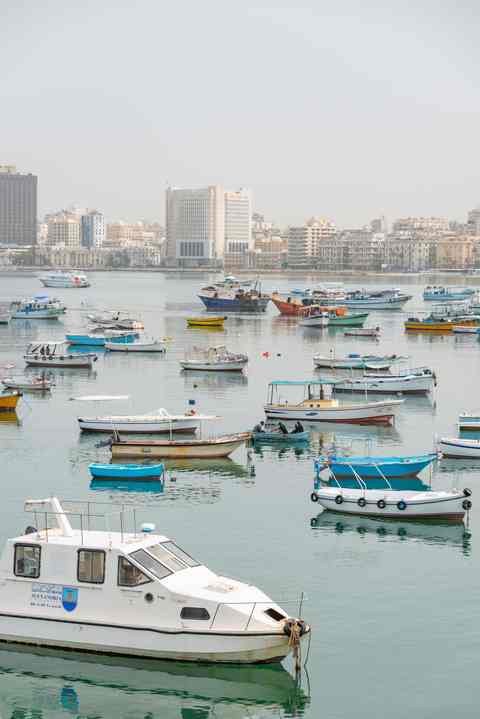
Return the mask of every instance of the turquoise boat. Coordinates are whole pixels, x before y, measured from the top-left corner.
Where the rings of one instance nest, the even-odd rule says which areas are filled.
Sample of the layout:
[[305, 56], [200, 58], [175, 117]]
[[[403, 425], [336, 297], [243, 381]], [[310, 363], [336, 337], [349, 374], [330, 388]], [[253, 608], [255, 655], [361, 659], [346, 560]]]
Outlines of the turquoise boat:
[[101, 346], [104, 347], [106, 342], [113, 343], [133, 343], [139, 336], [137, 332], [116, 332], [114, 333], [101, 335], [99, 334], [70, 334], [66, 335], [66, 340], [69, 344], [74, 345]]
[[89, 465], [89, 471], [94, 479], [122, 479], [126, 480], [139, 479], [157, 479], [164, 474], [164, 463], [148, 465], [128, 464], [105, 464], [93, 463]]
[[264, 442], [267, 443], [275, 442], [286, 443], [305, 443], [309, 441], [309, 433], [307, 430], [302, 432], [290, 432], [286, 434], [281, 432], [252, 432], [252, 438], [254, 443]]
[[398, 479], [417, 476], [421, 471], [433, 463], [438, 457], [437, 452], [423, 455], [399, 457], [400, 456], [380, 457], [358, 456], [343, 457], [333, 456], [321, 456], [314, 461], [316, 476], [320, 478], [320, 472], [328, 468], [335, 479], [346, 478], [366, 480], [376, 479], [382, 480], [385, 487], [384, 480]]

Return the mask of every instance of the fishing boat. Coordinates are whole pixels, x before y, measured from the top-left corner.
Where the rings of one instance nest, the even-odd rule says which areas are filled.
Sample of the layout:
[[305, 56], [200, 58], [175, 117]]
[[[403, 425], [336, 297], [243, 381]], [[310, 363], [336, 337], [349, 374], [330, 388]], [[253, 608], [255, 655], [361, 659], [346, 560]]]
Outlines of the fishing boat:
[[87, 319], [98, 328], [114, 330], [139, 330], [144, 329], [144, 323], [140, 320], [129, 317], [127, 313], [120, 311], [111, 311], [105, 310], [105, 311], [92, 314], [87, 314]]
[[143, 339], [141, 340], [137, 340], [130, 342], [105, 341], [104, 347], [106, 351], [121, 352], [138, 352], [161, 353], [166, 353], [166, 345], [164, 341], [153, 339]]
[[129, 464], [110, 464], [92, 463], [88, 466], [91, 476], [95, 479], [122, 479], [129, 480], [138, 479], [142, 480], [149, 479], [157, 479], [164, 476], [165, 469], [163, 463], [147, 465]]
[[314, 305], [305, 309], [301, 316], [300, 325], [308, 327], [362, 327], [368, 317], [368, 313], [349, 313], [339, 314], [335, 311], [323, 310]]
[[343, 336], [350, 337], [361, 337], [378, 338], [380, 335], [380, 327], [375, 327], [371, 328], [362, 328], [352, 329], [345, 332]]
[[271, 300], [282, 316], [298, 317], [302, 317], [310, 311], [309, 308], [314, 307], [323, 312], [329, 311], [334, 312], [339, 316], [347, 314], [347, 308], [335, 305], [335, 302], [329, 303], [315, 299], [311, 296], [305, 296], [301, 298], [291, 295], [282, 295], [277, 292], [272, 294]]
[[381, 489], [368, 489], [361, 486], [357, 489], [338, 487], [319, 487], [310, 494], [312, 502], [317, 502], [325, 509], [336, 512], [374, 517], [401, 519], [440, 519], [456, 522], [462, 522], [466, 512], [471, 509], [472, 503], [468, 497], [472, 494], [469, 489], [446, 491], [420, 491]]
[[6, 388], [24, 391], [46, 392], [51, 390], [52, 386], [54, 386], [52, 381], [42, 375], [30, 379], [26, 377], [6, 377], [1, 380], [1, 382]]
[[470, 326], [466, 325], [454, 325], [451, 331], [455, 334], [469, 334], [478, 335], [480, 331], [480, 327], [473, 325]]
[[395, 394], [406, 394], [425, 395], [432, 391], [435, 385], [434, 373], [417, 374], [413, 371], [411, 374], [393, 375], [389, 375], [366, 374], [361, 378], [349, 378], [342, 381], [335, 385], [335, 391], [350, 392], [376, 393]]
[[[175, 415], [170, 413], [162, 407], [155, 411], [145, 415], [130, 415], [86, 417], [81, 417], [77, 419], [80, 431], [101, 432], [111, 433], [115, 430], [128, 433], [157, 434], [184, 433], [195, 433], [199, 426], [201, 421], [216, 419], [210, 415], [200, 415], [193, 412]], [[104, 398], [100, 397], [99, 402]], [[93, 400], [98, 400], [95, 396]]]
[[473, 313], [471, 307], [464, 301], [436, 306], [426, 317], [421, 315], [409, 318], [405, 323], [405, 330], [410, 331], [447, 332], [453, 332], [454, 328], [458, 326], [467, 327], [474, 326], [478, 326], [480, 322], [480, 316]]
[[208, 311], [224, 312], [255, 313], [265, 312], [268, 304], [270, 300], [270, 296], [262, 293], [261, 286], [259, 282], [249, 283], [245, 286], [241, 286], [234, 278], [225, 278], [224, 282], [202, 288], [198, 296], [205, 306]]
[[[405, 400], [396, 400], [342, 404], [331, 396], [337, 380], [323, 379], [314, 379], [302, 381], [292, 381], [284, 380], [270, 382], [268, 388], [267, 402], [264, 407], [265, 414], [269, 420], [297, 420], [308, 422], [324, 422], [358, 424], [370, 424], [391, 425], [394, 420], [396, 410]], [[304, 391], [303, 401], [296, 403], [289, 402], [280, 396], [279, 391], [288, 387], [301, 387]]]
[[39, 295], [34, 297], [12, 302], [10, 306], [10, 313], [11, 319], [57, 319], [66, 312], [66, 307], [57, 298], [50, 298], [47, 296]]
[[300, 426], [289, 431], [285, 425], [266, 425], [262, 422], [255, 426], [252, 432], [252, 439], [254, 443], [277, 443], [277, 442], [290, 444], [291, 443], [305, 443], [309, 441], [309, 432], [305, 430]]
[[441, 302], [458, 301], [468, 299], [475, 294], [475, 290], [465, 287], [427, 286], [423, 292], [423, 299], [426, 301], [437, 301]]
[[434, 462], [438, 457], [437, 453], [409, 456], [344, 456], [330, 455], [320, 456], [314, 463], [315, 471], [318, 479], [323, 471], [332, 472], [335, 478], [354, 478], [358, 477], [363, 481], [370, 479], [396, 479], [416, 476], [423, 470]]
[[461, 431], [480, 431], [480, 413], [468, 413], [464, 412], [459, 415], [458, 422], [458, 429]]
[[90, 282], [85, 274], [74, 271], [63, 271], [59, 270], [57, 271], [51, 272], [44, 275], [39, 278], [41, 283], [46, 287], [53, 288], [85, 288], [90, 287]]
[[188, 370], [223, 371], [242, 371], [248, 363], [248, 356], [244, 354], [229, 352], [224, 345], [215, 347], [203, 348], [195, 347], [186, 353], [184, 360], [180, 360], [181, 369]]
[[225, 321], [228, 317], [220, 316], [212, 316], [210, 317], [190, 317], [186, 319], [188, 327], [201, 327], [199, 328], [208, 327], [223, 327]]
[[443, 457], [455, 459], [460, 458], [480, 459], [480, 440], [476, 439], [450, 438], [441, 438], [438, 442], [438, 449]]
[[0, 394], [0, 412], [14, 412], [21, 397], [22, 397], [22, 392], [15, 390], [13, 391], [8, 391]]
[[340, 303], [349, 308], [356, 309], [396, 310], [402, 308], [413, 296], [402, 293], [399, 289], [389, 289], [374, 291], [369, 291], [365, 289], [351, 291], [346, 293], [346, 298]]
[[385, 356], [369, 355], [363, 355], [356, 353], [351, 353], [344, 357], [337, 358], [332, 354], [328, 356], [318, 354], [313, 357], [314, 366], [317, 368], [340, 369], [370, 369], [387, 370], [396, 363], [405, 359], [396, 355]]
[[[93, 502], [67, 503], [51, 498], [26, 501], [25, 508], [32, 518], [24, 533], [7, 541], [0, 563], [3, 588], [0, 604], [0, 641], [102, 653], [196, 662], [254, 663], [280, 661], [293, 651], [297, 655], [302, 638], [308, 636], [310, 627], [300, 620], [292, 618], [257, 587], [217, 575], [180, 548], [174, 541], [155, 531], [155, 525], [147, 523], [138, 526], [135, 511], [120, 504], [107, 506]], [[102, 521], [106, 530], [89, 529], [93, 513], [96, 527]]]
[[91, 369], [94, 363], [98, 359], [96, 354], [92, 353], [70, 353], [66, 351], [68, 344], [65, 340], [61, 341], [39, 341], [30, 343], [27, 348], [24, 357], [26, 364], [29, 366], [55, 368], [53, 367], [74, 368], [86, 368]]
[[184, 440], [121, 440], [116, 432], [111, 444], [112, 457], [145, 457], [182, 459], [219, 458], [227, 457], [251, 439], [251, 432], [242, 432], [228, 435], [223, 435], [211, 438], [203, 438]]
[[104, 347], [106, 342], [113, 343], [132, 343], [138, 338], [138, 333], [127, 331], [110, 331], [103, 334], [66, 334], [66, 342], [71, 345], [80, 345]]

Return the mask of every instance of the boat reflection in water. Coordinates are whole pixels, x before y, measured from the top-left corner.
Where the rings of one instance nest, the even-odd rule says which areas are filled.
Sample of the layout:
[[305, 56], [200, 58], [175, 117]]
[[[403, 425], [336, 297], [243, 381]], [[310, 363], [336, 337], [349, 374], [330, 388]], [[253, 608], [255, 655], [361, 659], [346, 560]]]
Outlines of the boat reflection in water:
[[467, 527], [462, 524], [455, 525], [437, 520], [424, 521], [418, 520], [401, 521], [349, 516], [340, 516], [324, 511], [310, 520], [310, 526], [317, 531], [327, 533], [333, 533], [337, 535], [353, 533], [375, 537], [380, 541], [415, 541], [424, 543], [428, 545], [457, 547], [466, 555], [470, 555], [471, 543], [471, 533]]
[[93, 491], [105, 491], [126, 492], [130, 493], [135, 492], [148, 492], [157, 495], [162, 495], [164, 491], [164, 481], [160, 480], [133, 480], [109, 479], [103, 478], [101, 479], [92, 479], [90, 482], [90, 489]]
[[0, 716], [5, 717], [34, 717], [38, 719], [62, 719], [66, 716], [96, 717], [96, 719], [131, 719], [135, 717], [161, 717], [165, 719], [215, 719], [242, 719], [247, 716], [277, 717], [285, 715], [291, 717], [302, 716], [310, 699], [282, 665], [244, 666], [193, 665], [157, 660], [127, 659], [102, 657], [74, 652], [63, 652], [46, 648], [39, 650], [1, 648], [0, 653]]
[[20, 426], [21, 422], [15, 410], [9, 411], [0, 411], [0, 423]]
[[233, 387], [246, 386], [248, 383], [248, 376], [242, 372], [230, 372], [214, 371], [208, 372], [202, 371], [190, 370], [187, 372], [183, 372], [184, 382], [185, 389], [200, 389], [205, 388], [209, 390], [221, 390]]

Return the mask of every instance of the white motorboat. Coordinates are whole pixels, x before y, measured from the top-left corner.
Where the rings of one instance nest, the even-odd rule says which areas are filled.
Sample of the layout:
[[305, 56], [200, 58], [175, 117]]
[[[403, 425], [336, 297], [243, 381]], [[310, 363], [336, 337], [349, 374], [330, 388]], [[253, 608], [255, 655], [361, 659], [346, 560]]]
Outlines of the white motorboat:
[[450, 438], [441, 438], [438, 442], [438, 449], [441, 453], [443, 457], [452, 458], [472, 458], [470, 459], [480, 458], [480, 440], [476, 439]]
[[206, 349], [195, 347], [186, 355], [185, 359], [179, 362], [183, 370], [227, 371], [242, 371], [246, 366], [248, 362], [248, 356], [244, 354], [228, 352], [227, 347], [223, 346], [210, 347]]
[[472, 503], [468, 497], [472, 494], [469, 489], [446, 491], [412, 491], [367, 489], [363, 488], [349, 489], [338, 487], [320, 487], [311, 493], [312, 502], [317, 502], [327, 510], [351, 514], [386, 518], [417, 519], [441, 519], [459, 522], [463, 520], [466, 512], [471, 509]]
[[351, 353], [344, 357], [336, 358], [333, 353], [329, 356], [318, 354], [313, 357], [313, 361], [316, 368], [341, 369], [369, 369], [388, 370], [391, 366], [405, 358], [400, 357], [396, 355], [385, 356], [369, 355], [363, 355], [356, 353]]
[[365, 375], [361, 378], [352, 378], [343, 380], [335, 385], [335, 391], [373, 393], [396, 394], [427, 394], [433, 390], [434, 386], [434, 379], [432, 374], [417, 375], [413, 373], [400, 376]]
[[54, 368], [58, 367], [67, 368], [92, 368], [93, 364], [98, 358], [96, 354], [92, 353], [71, 353], [67, 352], [68, 342], [64, 341], [55, 341], [33, 342], [28, 345], [24, 358], [27, 365], [32, 366], [46, 368]]
[[154, 412], [143, 415], [130, 415], [87, 417], [78, 418], [79, 427], [81, 431], [102, 432], [112, 433], [113, 431], [131, 433], [156, 434], [179, 433], [177, 432], [195, 433], [199, 426], [201, 421], [215, 419], [214, 416], [191, 413], [175, 415], [168, 412], [164, 408], [160, 408]]
[[[355, 424], [372, 424], [389, 425], [393, 423], [396, 410], [405, 401], [402, 399], [396, 400], [354, 403], [340, 403], [330, 395], [339, 380], [319, 379], [302, 381], [275, 381], [270, 383], [267, 400], [264, 409], [267, 418], [271, 420], [299, 420], [303, 422], [329, 422]], [[304, 399], [298, 403], [292, 403], [280, 396], [279, 391], [292, 386], [304, 388]]]
[[39, 295], [34, 297], [12, 302], [10, 306], [11, 319], [57, 319], [65, 313], [66, 307], [57, 299]]
[[15, 389], [25, 391], [39, 391], [41, 392], [50, 391], [54, 383], [44, 376], [38, 376], [31, 379], [24, 377], [6, 377], [1, 380], [1, 382], [7, 389]]
[[[8, 540], [0, 561], [2, 589], [0, 604], [0, 641], [112, 654], [198, 662], [254, 663], [280, 661], [296, 649], [311, 628], [301, 620], [291, 617], [258, 588], [214, 573], [181, 549], [168, 537], [155, 533], [155, 525], [136, 526], [135, 508], [127, 512], [122, 505], [113, 506], [108, 514], [104, 506], [91, 502], [62, 504], [71, 508], [68, 512], [56, 497], [25, 502], [25, 508], [41, 526], [28, 526], [24, 534]], [[106, 531], [89, 529], [93, 513], [97, 527], [103, 516]]]
[[74, 271], [62, 271], [57, 271], [51, 272], [39, 278], [41, 282], [45, 287], [54, 288], [86, 288], [90, 286], [90, 282], [85, 274]]
[[107, 351], [126, 352], [135, 352], [166, 353], [166, 343], [160, 340], [152, 339], [149, 340], [145, 339], [140, 340], [129, 343], [118, 343], [106, 341], [104, 346]]

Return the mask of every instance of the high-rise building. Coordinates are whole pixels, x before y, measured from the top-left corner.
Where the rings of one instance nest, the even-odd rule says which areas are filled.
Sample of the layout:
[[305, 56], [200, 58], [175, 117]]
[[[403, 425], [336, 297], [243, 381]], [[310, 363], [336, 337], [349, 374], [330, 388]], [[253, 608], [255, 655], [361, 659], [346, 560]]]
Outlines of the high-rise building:
[[225, 236], [225, 202], [223, 189], [219, 186], [210, 186], [199, 189], [188, 189], [168, 188], [166, 192], [166, 213], [167, 263], [184, 266], [198, 266], [210, 264], [223, 257]]
[[90, 249], [100, 249], [103, 245], [105, 238], [105, 228], [104, 215], [100, 212], [93, 210], [81, 216], [81, 246]]
[[337, 231], [334, 224], [325, 218], [317, 218], [313, 217], [301, 226], [289, 228], [288, 245], [288, 264], [292, 267], [312, 267], [312, 261], [320, 256], [320, 243], [335, 243]]
[[59, 213], [49, 216], [47, 220], [48, 227], [47, 244], [51, 246], [61, 246], [67, 248], [77, 248], [81, 246], [81, 227], [80, 216], [74, 213], [64, 211]]
[[31, 174], [20, 174], [13, 165], [0, 165], [0, 246], [32, 246], [36, 244], [37, 228], [37, 177]]
[[237, 255], [245, 256], [252, 247], [251, 216], [251, 192], [243, 188], [237, 191], [226, 191], [224, 199], [225, 205], [225, 240], [224, 251], [225, 255]]

